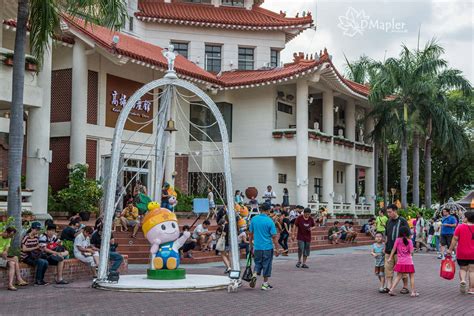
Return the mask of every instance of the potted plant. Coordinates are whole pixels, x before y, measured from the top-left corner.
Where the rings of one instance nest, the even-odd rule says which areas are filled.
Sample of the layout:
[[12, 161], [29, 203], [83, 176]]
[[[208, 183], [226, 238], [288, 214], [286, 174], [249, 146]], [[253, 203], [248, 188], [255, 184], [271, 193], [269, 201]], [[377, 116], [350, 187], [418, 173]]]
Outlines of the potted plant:
[[3, 53], [2, 56], [4, 56], [3, 63], [8, 66], [13, 66], [13, 58], [14, 54], [12, 53]]
[[32, 221], [36, 218], [35, 217], [32, 211], [27, 210], [23, 210], [21, 214], [22, 214], [22, 220], [27, 221]]
[[1, 211], [0, 209], [0, 222], [6, 222], [8, 218], [8, 216], [7, 211], [2, 209]]
[[283, 134], [284, 133], [279, 131], [276, 131], [272, 132], [272, 134], [273, 138], [277, 138], [278, 139], [282, 138]]
[[33, 57], [27, 56], [25, 59], [25, 68], [28, 72], [29, 71], [37, 72], [38, 68], [38, 61]]
[[61, 207], [71, 213], [79, 213], [83, 221], [88, 221], [90, 218], [91, 212], [96, 212], [98, 209], [98, 205], [103, 193], [102, 187], [101, 187], [99, 182], [94, 179], [87, 179], [86, 176], [88, 166], [86, 165], [76, 164], [78, 165], [73, 166], [68, 177], [69, 182], [69, 186], [57, 192], [57, 200]]

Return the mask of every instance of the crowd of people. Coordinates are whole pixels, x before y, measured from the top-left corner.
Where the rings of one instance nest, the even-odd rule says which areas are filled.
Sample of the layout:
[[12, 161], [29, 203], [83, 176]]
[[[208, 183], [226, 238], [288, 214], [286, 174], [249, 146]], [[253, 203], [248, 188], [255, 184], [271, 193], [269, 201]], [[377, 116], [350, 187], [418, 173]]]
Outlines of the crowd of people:
[[[102, 225], [100, 219], [96, 223], [96, 228], [82, 225], [79, 216], [73, 216], [67, 226], [58, 234], [58, 226], [51, 220], [47, 220], [44, 227], [38, 222], [32, 222], [28, 230], [21, 235], [20, 256], [9, 255], [12, 238], [19, 232], [13, 227], [7, 227], [4, 232], [0, 234], [0, 267], [8, 268], [8, 290], [16, 291], [18, 286], [25, 286], [29, 284], [22, 277], [20, 271], [20, 261], [34, 268], [34, 285], [42, 286], [50, 284], [45, 279], [45, 274], [50, 266], [56, 266], [55, 284], [69, 284], [63, 277], [65, 260], [71, 258], [77, 259], [91, 268], [91, 274], [95, 278], [99, 260], [99, 252], [101, 244]], [[109, 271], [117, 271], [123, 261], [123, 256], [116, 252], [117, 245], [112, 236], [109, 257], [111, 264]], [[71, 253], [66, 247], [66, 242], [73, 246]]]
[[[463, 223], [447, 208], [442, 209], [442, 217], [438, 219], [431, 219], [427, 222], [419, 212], [415, 220], [411, 221], [399, 216], [397, 206], [393, 204], [387, 207], [386, 214], [382, 209], [374, 222], [375, 240], [371, 247], [371, 253], [375, 261], [375, 274], [379, 281], [379, 292], [395, 296], [395, 290], [400, 281], [404, 282], [399, 294], [408, 294], [412, 297], [419, 297], [415, 284], [415, 269], [413, 259], [414, 253], [425, 247], [427, 251], [438, 250], [438, 259], [451, 258], [456, 259], [459, 266], [460, 289], [461, 293], [474, 294], [474, 211], [465, 212]], [[408, 279], [410, 279], [410, 291], [408, 287]], [[397, 274], [394, 280], [395, 271]]]
[[[413, 220], [399, 216], [397, 205], [390, 205], [385, 209], [380, 210], [375, 218], [371, 218], [362, 227], [360, 232], [375, 239], [370, 248], [370, 253], [376, 263], [374, 271], [379, 283], [379, 292], [396, 296], [396, 286], [402, 281], [403, 287], [399, 293], [420, 296], [415, 287], [413, 254], [424, 248], [428, 251], [437, 251], [439, 259], [453, 257], [460, 267], [460, 292], [474, 294], [474, 212], [466, 212], [463, 225], [448, 209], [443, 209], [441, 219], [425, 219], [420, 212]], [[244, 204], [244, 199], [241, 191], [236, 191], [234, 199], [237, 211], [236, 224], [239, 248], [246, 256], [252, 255], [255, 262], [254, 274], [249, 285], [255, 288], [258, 277], [263, 276], [261, 290], [269, 290], [273, 256], [288, 256], [290, 240], [296, 242], [298, 250], [296, 268], [309, 269], [308, 258], [311, 252], [312, 230], [317, 226], [324, 227], [328, 225], [329, 212], [324, 208], [313, 214], [311, 209], [298, 205], [290, 209], [288, 190], [284, 189], [283, 204], [273, 204], [277, 196], [270, 185], [262, 196], [264, 203], [259, 204], [255, 196], [249, 199], [248, 208]], [[21, 257], [8, 256], [11, 239], [17, 232], [15, 228], [9, 227], [0, 234], [0, 267], [8, 268], [8, 289], [14, 291], [28, 283], [21, 277], [19, 263], [23, 262], [35, 268], [35, 285], [46, 285], [45, 274], [49, 266], [57, 266], [55, 282], [59, 284], [67, 284], [63, 277], [64, 260], [73, 256], [89, 267], [94, 278], [99, 263], [102, 229], [102, 217], [98, 218], [94, 228], [83, 225], [78, 215], [71, 217], [69, 224], [58, 237], [56, 225], [51, 221], [46, 221], [44, 230], [39, 222], [34, 222], [21, 238]], [[193, 258], [193, 251], [214, 252], [221, 256], [227, 274], [231, 272], [229, 230], [229, 220], [226, 207], [216, 205], [212, 188], [208, 188], [208, 197], [210, 209], [208, 218], [195, 227], [183, 226], [181, 235], [188, 230], [191, 234], [180, 250], [183, 258]], [[141, 210], [140, 203], [145, 203], [146, 188], [138, 186], [133, 196], [126, 201], [123, 210], [116, 212], [113, 230], [131, 231], [131, 238], [136, 238], [142, 217], [147, 212]], [[327, 238], [331, 244], [345, 243], [350, 244], [356, 243], [358, 234], [352, 221], [336, 221], [329, 224]], [[112, 234], [109, 257], [111, 272], [117, 272], [124, 257], [117, 252], [117, 244]], [[165, 183], [162, 193], [162, 202], [169, 206], [170, 200], [169, 186]], [[74, 244], [71, 253], [64, 246], [65, 241]], [[213, 232], [211, 221], [215, 221], [216, 227]], [[247, 211], [256, 207], [253, 214]]]

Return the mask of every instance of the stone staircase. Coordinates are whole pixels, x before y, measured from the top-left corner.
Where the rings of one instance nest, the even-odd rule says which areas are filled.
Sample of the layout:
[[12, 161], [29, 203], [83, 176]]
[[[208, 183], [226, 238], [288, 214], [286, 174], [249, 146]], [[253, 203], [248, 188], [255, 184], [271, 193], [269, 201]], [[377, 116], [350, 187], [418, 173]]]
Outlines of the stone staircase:
[[[115, 241], [119, 244], [118, 249], [120, 253], [128, 255], [128, 260], [129, 264], [145, 264], [149, 262], [149, 249], [150, 247], [148, 242], [140, 231], [135, 239], [130, 238], [131, 232], [126, 232], [116, 231], [114, 233]], [[329, 243], [327, 235], [328, 227], [316, 227], [312, 233], [312, 239], [311, 250], [315, 251], [319, 250], [346, 247], [357, 245], [368, 245], [374, 242], [372, 238], [358, 232], [357, 243], [355, 244], [351, 244], [341, 243], [337, 245], [333, 245]], [[204, 252], [197, 250], [193, 250], [193, 258], [183, 258], [180, 263], [193, 264], [215, 262], [221, 261], [221, 257], [214, 252]], [[289, 242], [289, 252], [294, 253], [298, 251], [297, 242], [290, 239]], [[215, 226], [211, 226], [209, 231], [215, 231], [217, 227]], [[356, 231], [360, 231], [360, 226], [356, 225], [354, 227]], [[241, 252], [241, 257], [244, 258], [244, 249]]]

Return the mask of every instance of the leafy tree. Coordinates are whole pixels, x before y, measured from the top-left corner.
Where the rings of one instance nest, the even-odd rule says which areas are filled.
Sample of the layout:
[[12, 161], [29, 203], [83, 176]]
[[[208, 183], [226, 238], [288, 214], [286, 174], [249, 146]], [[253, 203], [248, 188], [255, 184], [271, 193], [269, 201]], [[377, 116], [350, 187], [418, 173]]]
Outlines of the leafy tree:
[[[123, 25], [126, 17], [126, 9], [124, 0], [18, 0], [16, 33], [14, 47], [12, 83], [12, 96], [10, 122], [9, 137], [8, 168], [8, 184], [9, 188], [8, 197], [8, 213], [15, 218], [16, 226], [20, 228], [21, 222], [21, 163], [23, 155], [23, 116], [24, 108], [23, 104], [24, 84], [25, 80], [24, 75], [25, 54], [28, 28], [30, 33], [29, 39], [31, 51], [41, 65], [44, 53], [51, 48], [49, 43], [55, 31], [60, 30], [60, 20], [61, 14], [67, 14], [73, 17], [83, 18], [87, 22], [94, 22], [112, 28], [118, 28]], [[13, 241], [14, 247], [19, 245], [19, 235]]]

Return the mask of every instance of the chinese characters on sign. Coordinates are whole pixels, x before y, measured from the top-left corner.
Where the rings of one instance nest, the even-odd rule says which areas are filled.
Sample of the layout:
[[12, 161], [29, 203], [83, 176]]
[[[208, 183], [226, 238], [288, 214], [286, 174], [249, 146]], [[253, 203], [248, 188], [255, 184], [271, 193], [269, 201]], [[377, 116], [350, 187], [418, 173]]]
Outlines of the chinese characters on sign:
[[[113, 90], [111, 94], [112, 98], [111, 103], [114, 107], [113, 111], [116, 112], [120, 112], [122, 106], [122, 108], [126, 105], [127, 101], [127, 95], [125, 94], [121, 94], [119, 95], [117, 91]], [[152, 105], [151, 101], [147, 100], [143, 100], [139, 99], [135, 104], [133, 108], [134, 110], [147, 112], [145, 113], [147, 114], [141, 113], [140, 116], [145, 118], [149, 118], [148, 114], [151, 110]], [[135, 115], [135, 116], [139, 113], [133, 112], [131, 112], [131, 115]]]
[[[107, 93], [106, 98], [106, 126], [111, 127], [115, 127], [117, 119], [130, 98], [134, 93], [145, 84], [109, 74], [107, 74], [107, 82], [106, 89]], [[135, 103], [129, 114], [129, 118], [125, 125], [125, 130], [138, 131], [145, 133], [153, 133], [153, 122], [151, 122], [153, 115], [153, 109], [154, 105], [152, 95], [147, 94]]]

